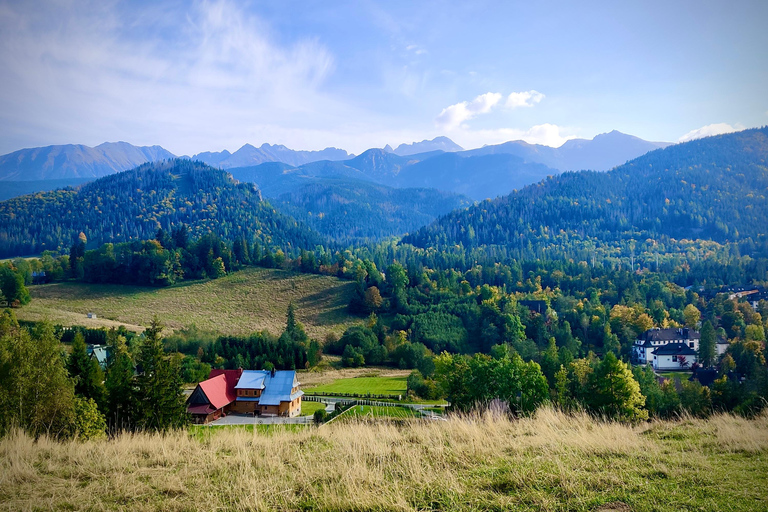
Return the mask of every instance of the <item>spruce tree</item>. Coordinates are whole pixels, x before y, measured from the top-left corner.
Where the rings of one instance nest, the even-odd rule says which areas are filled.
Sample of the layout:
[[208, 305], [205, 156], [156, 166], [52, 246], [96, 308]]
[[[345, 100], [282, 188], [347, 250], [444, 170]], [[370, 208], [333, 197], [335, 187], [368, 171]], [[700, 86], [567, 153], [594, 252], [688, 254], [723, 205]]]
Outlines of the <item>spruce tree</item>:
[[164, 354], [161, 335], [163, 327], [156, 316], [144, 333], [145, 338], [140, 348], [137, 360], [137, 365], [140, 372], [136, 379], [136, 388], [134, 400], [136, 427], [145, 430], [165, 430], [182, 426], [186, 421], [186, 410], [184, 397], [182, 391], [182, 381], [180, 367], [180, 361], [176, 358], [169, 358]]
[[119, 335], [113, 327], [108, 333], [108, 362], [105, 379], [106, 397], [106, 414], [109, 427], [112, 431], [129, 429], [133, 426], [132, 415], [132, 408], [134, 367], [128, 351], [124, 337]]

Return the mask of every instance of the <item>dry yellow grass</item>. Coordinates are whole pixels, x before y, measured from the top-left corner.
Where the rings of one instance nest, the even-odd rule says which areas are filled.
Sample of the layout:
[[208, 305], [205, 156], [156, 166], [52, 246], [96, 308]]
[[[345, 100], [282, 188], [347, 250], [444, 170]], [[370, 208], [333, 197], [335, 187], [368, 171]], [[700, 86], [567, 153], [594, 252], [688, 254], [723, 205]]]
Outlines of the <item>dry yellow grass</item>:
[[277, 430], [267, 435], [235, 429], [206, 429], [203, 436], [185, 433], [124, 435], [110, 441], [57, 443], [44, 438], [36, 442], [19, 432], [0, 441], [0, 510], [52, 509], [57, 510], [425, 510], [768, 510], [768, 496], [765, 487], [768, 416], [748, 421], [723, 415], [707, 420], [650, 423], [635, 427], [607, 422], [596, 422], [584, 415], [568, 416], [544, 408], [533, 418], [514, 421], [488, 416], [452, 419], [446, 422], [407, 421], [400, 423], [351, 421], [295, 432]]
[[[122, 324], [133, 331], [142, 331], [156, 313], [170, 330], [195, 325], [200, 329], [225, 334], [245, 335], [264, 329], [276, 334], [283, 330], [288, 303], [293, 301], [297, 308], [297, 317], [303, 323], [309, 335], [322, 339], [329, 332], [341, 333], [349, 326], [362, 321], [347, 314], [347, 308], [354, 284], [333, 277], [294, 273], [285, 271], [254, 268], [249, 268], [216, 280], [189, 282], [166, 288], [155, 288], [109, 285], [91, 285], [80, 283], [60, 283], [30, 287], [31, 303], [19, 309], [16, 314], [20, 320], [40, 321], [45, 319], [64, 325], [84, 325], [90, 327], [110, 327]], [[94, 320], [85, 318], [88, 312], [95, 312], [98, 318]]]

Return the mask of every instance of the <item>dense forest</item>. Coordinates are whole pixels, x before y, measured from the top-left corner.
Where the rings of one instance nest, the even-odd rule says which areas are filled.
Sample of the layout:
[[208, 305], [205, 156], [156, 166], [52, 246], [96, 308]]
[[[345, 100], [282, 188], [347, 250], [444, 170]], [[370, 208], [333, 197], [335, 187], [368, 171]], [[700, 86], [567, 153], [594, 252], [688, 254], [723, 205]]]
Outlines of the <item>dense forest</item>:
[[140, 241], [153, 238], [159, 227], [170, 232], [172, 225], [187, 224], [191, 236], [198, 237], [211, 231], [229, 242], [244, 236], [268, 246], [279, 247], [291, 253], [303, 248], [313, 249], [325, 241], [317, 233], [278, 212], [262, 199], [258, 190], [253, 184], [238, 184], [226, 173], [193, 161], [178, 159], [142, 165], [133, 170], [105, 177], [76, 189], [71, 188], [16, 198], [0, 203], [0, 257], [39, 254], [43, 251], [66, 252], [79, 233], [84, 233], [90, 245], [95, 248], [106, 242]]
[[[767, 255], [765, 221], [768, 216], [768, 171], [768, 127], [683, 143], [651, 152], [607, 173], [589, 172], [565, 173], [493, 201], [487, 201], [462, 211], [455, 211], [403, 239], [403, 243], [444, 251], [459, 249], [468, 252], [479, 249], [489, 255], [500, 254], [519, 260], [534, 259], [579, 258], [587, 261], [597, 258], [640, 255], [650, 260], [667, 253], [693, 251], [702, 256], [725, 244], [734, 254]], [[700, 241], [717, 242], [709, 246]]]

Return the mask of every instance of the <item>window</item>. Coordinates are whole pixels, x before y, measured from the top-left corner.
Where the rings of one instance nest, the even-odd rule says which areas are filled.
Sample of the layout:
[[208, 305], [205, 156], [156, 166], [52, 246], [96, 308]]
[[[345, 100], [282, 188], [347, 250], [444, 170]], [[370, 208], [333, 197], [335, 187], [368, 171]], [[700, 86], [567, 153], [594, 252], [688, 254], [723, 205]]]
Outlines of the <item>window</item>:
[[689, 344], [690, 348], [694, 348], [694, 342], [690, 342]]
[[677, 356], [672, 356], [672, 362], [677, 362]]

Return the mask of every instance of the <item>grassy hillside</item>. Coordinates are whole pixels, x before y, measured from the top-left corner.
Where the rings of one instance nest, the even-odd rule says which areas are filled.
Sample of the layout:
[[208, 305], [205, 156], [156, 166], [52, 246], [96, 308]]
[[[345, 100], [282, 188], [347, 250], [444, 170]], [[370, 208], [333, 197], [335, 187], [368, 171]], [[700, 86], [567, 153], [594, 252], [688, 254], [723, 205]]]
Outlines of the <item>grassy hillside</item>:
[[[346, 307], [352, 294], [353, 283], [326, 276], [293, 273], [279, 270], [248, 268], [217, 280], [188, 282], [167, 288], [156, 288], [110, 285], [95, 285], [79, 283], [61, 283], [29, 287], [33, 302], [17, 311], [19, 320], [47, 320], [64, 325], [110, 326], [122, 323], [135, 330], [142, 330], [156, 313], [169, 328], [182, 328], [194, 324], [200, 329], [226, 334], [247, 334], [264, 329], [276, 334], [283, 331], [288, 302], [293, 301], [297, 308], [297, 315], [310, 335], [322, 338], [330, 330], [339, 333], [361, 319], [347, 315]], [[95, 312], [99, 319], [91, 320], [86, 318], [88, 312]]]
[[444, 421], [400, 420], [394, 423], [366, 418], [295, 431], [272, 429], [267, 434], [243, 429], [202, 429], [206, 435], [187, 433], [123, 435], [108, 441], [54, 443], [44, 437], [36, 442], [22, 433], [0, 439], [0, 509], [199, 510], [382, 510], [660, 511], [707, 510], [751, 511], [768, 509], [768, 492], [764, 486], [768, 467], [768, 415], [752, 421], [727, 416], [632, 426], [596, 422], [585, 416], [570, 417], [544, 409], [533, 418], [513, 421], [488, 417]]

